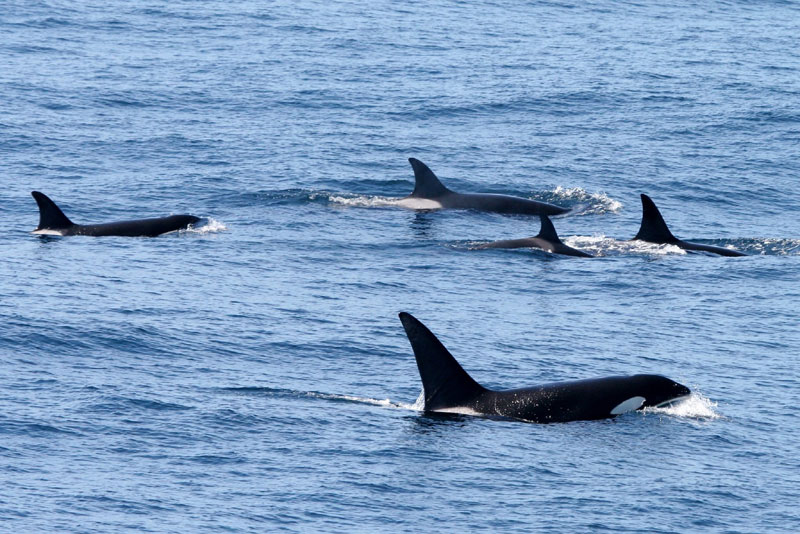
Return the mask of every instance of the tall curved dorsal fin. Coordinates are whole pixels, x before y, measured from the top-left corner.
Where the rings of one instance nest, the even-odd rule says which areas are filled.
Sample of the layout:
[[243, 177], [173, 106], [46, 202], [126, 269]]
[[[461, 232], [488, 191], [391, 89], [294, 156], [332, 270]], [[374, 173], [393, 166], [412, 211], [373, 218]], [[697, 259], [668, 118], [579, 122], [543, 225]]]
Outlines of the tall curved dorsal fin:
[[49, 197], [38, 191], [33, 191], [32, 194], [38, 205], [40, 213], [40, 221], [37, 230], [46, 229], [66, 229], [75, 225]]
[[415, 188], [410, 196], [420, 198], [434, 198], [450, 192], [440, 181], [434, 173], [421, 161], [414, 158], [409, 158], [409, 161], [414, 171], [415, 179]]
[[539, 233], [536, 237], [544, 239], [551, 242], [558, 243], [562, 243], [550, 219], [547, 215], [540, 215], [541, 224], [541, 228]]
[[430, 330], [410, 314], [401, 311], [399, 316], [414, 352], [423, 386], [425, 403], [424, 407], [425, 411], [461, 406], [486, 390], [473, 379], [468, 374]]
[[641, 240], [654, 243], [672, 243], [678, 240], [671, 232], [667, 226], [660, 212], [650, 197], [641, 193], [641, 198], [643, 210], [642, 221], [639, 231], [633, 239]]

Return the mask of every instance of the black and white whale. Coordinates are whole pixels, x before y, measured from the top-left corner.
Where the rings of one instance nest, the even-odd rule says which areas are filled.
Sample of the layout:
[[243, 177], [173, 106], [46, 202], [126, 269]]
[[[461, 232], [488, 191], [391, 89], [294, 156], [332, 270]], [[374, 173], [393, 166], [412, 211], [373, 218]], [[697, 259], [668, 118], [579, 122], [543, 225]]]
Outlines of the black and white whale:
[[593, 379], [553, 383], [520, 389], [497, 391], [485, 388], [472, 379], [442, 344], [423, 324], [408, 313], [403, 312], [399, 315], [414, 352], [423, 385], [424, 410], [428, 412], [444, 412], [512, 418], [529, 422], [544, 423], [603, 419], [644, 408], [668, 406], [689, 396], [692, 392], [685, 386], [659, 375], [616, 376]]
[[541, 221], [540, 233], [533, 237], [509, 240], [502, 240], [480, 245], [474, 248], [480, 249], [499, 248], [505, 249], [528, 248], [539, 248], [551, 253], [581, 257], [593, 257], [593, 255], [571, 247], [563, 243], [558, 236], [554, 227], [551, 221], [547, 215], [540, 215]]
[[454, 192], [445, 187], [431, 170], [422, 162], [414, 158], [408, 158], [415, 175], [415, 186], [412, 194], [392, 203], [396, 205], [417, 210], [452, 209], [477, 210], [504, 214], [545, 215], [556, 215], [565, 213], [570, 210], [551, 204], [513, 196], [496, 194], [462, 193]]
[[40, 219], [38, 227], [33, 231], [36, 234], [69, 236], [74, 235], [99, 236], [141, 236], [152, 237], [174, 231], [185, 229], [189, 226], [198, 222], [200, 218], [190, 215], [175, 215], [157, 218], [123, 221], [99, 224], [81, 225], [73, 223], [50, 198], [38, 191], [33, 191], [32, 194], [38, 205], [40, 213]]
[[748, 255], [739, 251], [717, 246], [694, 243], [680, 240], [673, 235], [667, 226], [660, 212], [650, 197], [641, 193], [641, 198], [643, 210], [641, 225], [639, 231], [633, 240], [640, 240], [653, 243], [673, 245], [685, 250], [692, 251], [703, 251], [725, 256], [737, 257]]

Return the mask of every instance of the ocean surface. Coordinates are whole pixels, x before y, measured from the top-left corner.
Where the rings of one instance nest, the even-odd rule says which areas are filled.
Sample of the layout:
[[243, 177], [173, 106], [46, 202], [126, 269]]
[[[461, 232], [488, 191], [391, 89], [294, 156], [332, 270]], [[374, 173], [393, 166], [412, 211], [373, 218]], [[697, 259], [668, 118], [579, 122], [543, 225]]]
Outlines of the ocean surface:
[[[0, 532], [19, 533], [505, 532], [800, 533], [800, 112], [800, 4], [786, 1], [726, 2], [471, 2], [0, 1]], [[693, 398], [675, 408], [632, 413], [610, 420], [543, 425], [460, 415], [426, 415], [419, 410], [420, 378], [398, 316], [409, 311], [429, 326], [477, 381], [491, 388], [516, 388], [554, 381], [642, 373], [662, 374], [693, 388]], [[592, 259], [555, 256], [539, 250], [476, 250], [477, 244], [536, 235], [539, 218], [460, 211], [417, 212], [391, 205], [414, 188], [409, 156], [425, 161], [451, 190], [517, 195], [573, 208], [553, 221], [565, 243], [597, 255]], [[39, 217], [31, 190], [46, 192], [75, 222], [87, 223], [188, 213], [204, 218], [196, 228], [151, 239], [32, 236]], [[748, 258], [730, 258], [631, 241], [641, 219], [640, 193], [651, 195], [677, 237], [746, 251]]]

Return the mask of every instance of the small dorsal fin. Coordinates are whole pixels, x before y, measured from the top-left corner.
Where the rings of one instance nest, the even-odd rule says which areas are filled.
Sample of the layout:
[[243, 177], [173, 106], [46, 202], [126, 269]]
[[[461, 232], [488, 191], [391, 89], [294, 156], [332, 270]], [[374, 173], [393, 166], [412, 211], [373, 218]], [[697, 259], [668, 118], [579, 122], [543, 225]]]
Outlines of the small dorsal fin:
[[536, 237], [544, 239], [550, 242], [558, 243], [562, 243], [550, 219], [547, 215], [540, 215], [541, 224], [541, 228], [539, 233]]
[[641, 193], [641, 198], [643, 210], [642, 222], [638, 233], [633, 239], [641, 240], [654, 243], [673, 243], [679, 240], [670, 231], [657, 207], [649, 196]]
[[414, 158], [409, 158], [409, 161], [414, 171], [415, 177], [415, 188], [410, 196], [418, 198], [436, 198], [450, 192], [440, 181], [434, 173], [422, 162]]
[[399, 316], [413, 349], [423, 385], [425, 403], [424, 408], [427, 412], [438, 409], [462, 406], [470, 400], [486, 390], [473, 379], [468, 374], [430, 330], [414, 317], [402, 311]]
[[40, 213], [40, 221], [37, 230], [48, 229], [60, 230], [74, 226], [74, 224], [49, 197], [38, 191], [33, 191], [32, 194], [38, 205]]

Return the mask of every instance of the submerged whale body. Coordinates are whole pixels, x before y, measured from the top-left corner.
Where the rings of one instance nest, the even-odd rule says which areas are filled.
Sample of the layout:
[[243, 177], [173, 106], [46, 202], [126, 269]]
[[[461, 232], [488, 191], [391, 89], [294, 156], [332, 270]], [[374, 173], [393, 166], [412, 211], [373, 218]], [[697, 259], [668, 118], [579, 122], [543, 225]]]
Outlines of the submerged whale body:
[[478, 246], [478, 249], [500, 248], [505, 249], [528, 248], [538, 248], [551, 253], [579, 257], [593, 257], [593, 255], [571, 247], [563, 243], [558, 236], [552, 222], [547, 215], [540, 215], [541, 221], [540, 233], [533, 237], [518, 239], [497, 241]]
[[639, 240], [659, 244], [667, 244], [674, 245], [682, 249], [690, 251], [703, 251], [725, 256], [735, 257], [748, 255], [739, 251], [722, 247], [695, 243], [684, 241], [677, 238], [672, 234], [655, 204], [649, 196], [641, 193], [641, 198], [643, 210], [642, 221], [639, 231], [633, 240]]
[[82, 225], [73, 223], [50, 198], [38, 191], [33, 191], [32, 194], [38, 205], [40, 213], [40, 222], [34, 233], [40, 234], [68, 236], [74, 235], [101, 236], [153, 237], [170, 232], [185, 229], [189, 226], [198, 222], [200, 218], [190, 215], [174, 215], [165, 217], [146, 219], [122, 221], [100, 224]]
[[399, 316], [413, 349], [423, 385], [424, 411], [429, 412], [450, 412], [510, 418], [539, 423], [564, 422], [580, 420], [598, 420], [649, 407], [666, 406], [690, 395], [691, 391], [685, 386], [659, 375], [616, 376], [594, 379], [553, 383], [520, 389], [497, 391], [485, 388], [472, 379], [443, 345], [422, 323], [408, 313], [402, 312]]
[[556, 215], [565, 213], [570, 210], [555, 205], [514, 196], [495, 194], [457, 193], [448, 189], [425, 164], [414, 158], [408, 158], [415, 175], [415, 187], [410, 196], [398, 200], [395, 204], [404, 207], [423, 210], [434, 209], [470, 209], [504, 214], [545, 215]]

